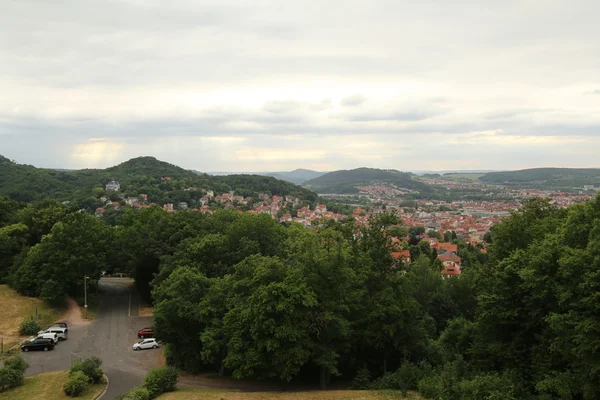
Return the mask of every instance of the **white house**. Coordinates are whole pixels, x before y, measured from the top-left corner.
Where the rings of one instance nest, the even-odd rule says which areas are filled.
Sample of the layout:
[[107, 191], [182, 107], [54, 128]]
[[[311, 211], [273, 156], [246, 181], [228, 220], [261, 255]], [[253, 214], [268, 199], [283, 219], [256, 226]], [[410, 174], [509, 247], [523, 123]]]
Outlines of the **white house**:
[[110, 181], [110, 182], [106, 184], [105, 189], [107, 192], [110, 191], [119, 191], [120, 187], [120, 185], [118, 182], [114, 181]]

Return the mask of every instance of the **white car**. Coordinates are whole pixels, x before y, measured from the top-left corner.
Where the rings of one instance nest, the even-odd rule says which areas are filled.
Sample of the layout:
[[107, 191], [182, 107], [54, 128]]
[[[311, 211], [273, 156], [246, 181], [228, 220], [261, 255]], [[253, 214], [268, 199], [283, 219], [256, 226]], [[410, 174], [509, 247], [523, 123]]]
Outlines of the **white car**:
[[42, 331], [38, 331], [38, 335], [53, 333], [57, 334], [58, 340], [66, 340], [68, 337], [68, 329], [56, 326], [52, 326]]
[[55, 345], [58, 341], [58, 337], [56, 333], [40, 333], [42, 334], [38, 334], [37, 337], [36, 337], [29, 341], [31, 342], [38, 338], [51, 339]]
[[145, 349], [155, 349], [159, 347], [160, 343], [154, 338], [147, 338], [149, 339], [144, 339], [138, 342], [133, 345], [133, 350], [135, 351]]

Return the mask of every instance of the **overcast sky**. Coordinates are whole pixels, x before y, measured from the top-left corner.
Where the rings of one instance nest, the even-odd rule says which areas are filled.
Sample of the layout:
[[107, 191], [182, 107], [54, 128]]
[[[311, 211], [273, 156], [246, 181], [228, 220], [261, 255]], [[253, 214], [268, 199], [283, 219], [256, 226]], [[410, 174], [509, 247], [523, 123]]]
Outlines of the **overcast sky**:
[[109, 166], [146, 154], [187, 168], [205, 171], [269, 171], [303, 168], [330, 170], [365, 166], [405, 170], [512, 169], [547, 166], [600, 167], [600, 2], [596, 0], [465, 1], [331, 0], [244, 1], [62, 0], [3, 0], [0, 9], [0, 154], [17, 161], [42, 167], [76, 168]]

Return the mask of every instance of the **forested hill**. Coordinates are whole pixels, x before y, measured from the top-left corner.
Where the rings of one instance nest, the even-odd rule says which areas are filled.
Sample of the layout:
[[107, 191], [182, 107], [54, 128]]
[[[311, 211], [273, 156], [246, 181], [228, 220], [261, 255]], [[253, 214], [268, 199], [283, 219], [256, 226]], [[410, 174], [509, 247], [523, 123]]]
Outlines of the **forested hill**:
[[303, 185], [318, 193], [358, 193], [356, 186], [366, 185], [370, 185], [376, 182], [383, 182], [394, 185], [398, 187], [423, 192], [429, 192], [430, 188], [426, 185], [414, 179], [411, 174], [406, 173], [395, 170], [387, 170], [368, 168], [359, 168], [351, 170], [341, 170], [327, 173], [317, 178], [306, 181]]
[[497, 172], [487, 173], [478, 179], [484, 183], [523, 186], [537, 186], [565, 188], [581, 187], [585, 185], [591, 185], [600, 186], [600, 169], [594, 168], [585, 169], [575, 168], [536, 168], [515, 171]]
[[219, 194], [233, 190], [238, 194], [245, 197], [260, 193], [285, 196], [289, 195], [312, 202], [317, 199], [316, 194], [302, 187], [270, 177], [251, 175], [233, 175], [217, 177], [195, 172], [158, 160], [153, 157], [141, 157], [132, 159], [116, 166], [104, 169], [87, 169], [71, 171], [37, 168], [33, 166], [15, 163], [0, 155], [0, 195], [4, 195], [18, 201], [28, 202], [51, 198], [78, 203], [92, 203], [102, 192], [108, 182], [115, 180], [121, 185], [120, 193], [126, 196], [134, 197], [144, 193], [148, 195], [148, 200], [159, 204], [180, 201], [189, 201], [193, 194], [187, 189], [191, 188], [213, 190]]

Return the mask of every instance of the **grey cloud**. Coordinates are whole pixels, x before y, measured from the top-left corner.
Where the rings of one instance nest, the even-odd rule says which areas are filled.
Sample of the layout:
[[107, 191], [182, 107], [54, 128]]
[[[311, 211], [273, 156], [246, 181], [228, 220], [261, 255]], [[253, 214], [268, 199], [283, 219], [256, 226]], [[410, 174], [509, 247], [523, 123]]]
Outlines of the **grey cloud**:
[[509, 119], [520, 116], [536, 113], [540, 113], [556, 111], [557, 110], [545, 108], [521, 108], [523, 109], [501, 110], [486, 114], [483, 118], [490, 120], [498, 120]]
[[361, 104], [365, 102], [367, 99], [366, 97], [360, 94], [353, 94], [342, 99], [341, 101], [341, 105], [347, 107], [356, 106]]
[[380, 113], [376, 112], [370, 113], [364, 113], [349, 115], [346, 119], [347, 121], [358, 122], [381, 121], [422, 121], [441, 115], [440, 113], [415, 110], [413, 111], [408, 110], [406, 111], [396, 111], [388, 113]]

